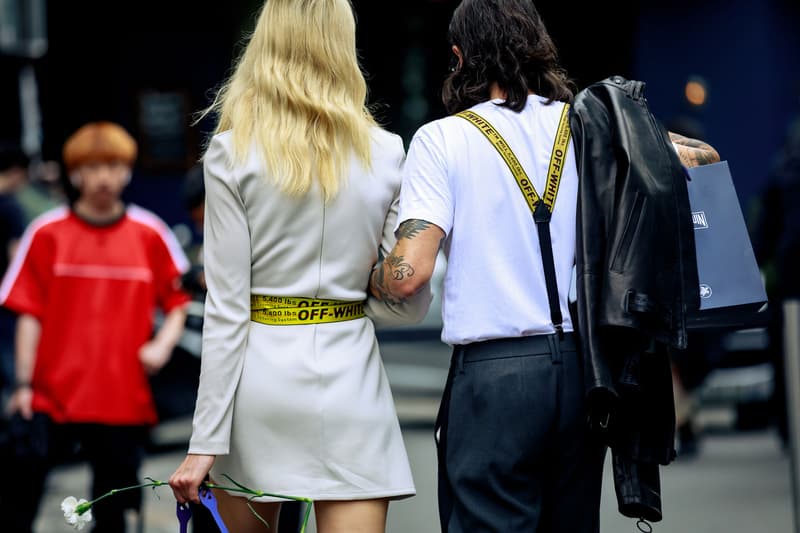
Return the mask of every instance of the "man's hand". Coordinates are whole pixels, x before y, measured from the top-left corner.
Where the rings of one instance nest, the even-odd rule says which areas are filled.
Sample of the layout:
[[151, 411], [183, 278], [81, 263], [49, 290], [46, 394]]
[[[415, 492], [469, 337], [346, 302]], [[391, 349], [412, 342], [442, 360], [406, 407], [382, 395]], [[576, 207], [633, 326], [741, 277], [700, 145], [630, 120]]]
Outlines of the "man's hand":
[[139, 351], [139, 359], [148, 375], [155, 375], [164, 367], [171, 357], [171, 346], [157, 340], [152, 340], [141, 347]]
[[720, 162], [720, 157], [717, 151], [707, 143], [671, 132], [669, 132], [670, 139], [676, 146], [679, 157], [683, 165], [687, 167], [693, 167]]
[[33, 392], [29, 385], [18, 386], [10, 398], [7, 407], [7, 413], [9, 416], [18, 413], [26, 420], [31, 420], [33, 416], [32, 406]]

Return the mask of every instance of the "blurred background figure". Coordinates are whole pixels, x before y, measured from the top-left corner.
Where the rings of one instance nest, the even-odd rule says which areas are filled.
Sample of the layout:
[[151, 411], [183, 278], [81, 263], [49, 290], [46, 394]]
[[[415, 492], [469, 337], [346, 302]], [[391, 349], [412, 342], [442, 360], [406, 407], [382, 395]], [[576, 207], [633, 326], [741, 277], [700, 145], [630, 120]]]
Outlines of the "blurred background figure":
[[[18, 144], [8, 141], [0, 141], [0, 276], [4, 275], [26, 224], [25, 216], [16, 194], [24, 185], [27, 179], [29, 159]], [[16, 322], [15, 314], [4, 308], [0, 308], [0, 399], [4, 405], [14, 385], [14, 330]]]
[[783, 350], [783, 305], [786, 300], [800, 298], [800, 212], [800, 117], [796, 117], [788, 129], [785, 142], [778, 152], [762, 195], [754, 232], [754, 245], [758, 261], [765, 275], [770, 310], [769, 337], [769, 356], [775, 370], [775, 387], [771, 405], [776, 424], [784, 444], [788, 444], [788, 429]]
[[187, 248], [187, 254], [191, 263], [190, 269], [184, 277], [184, 286], [192, 295], [194, 300], [203, 301], [205, 297], [206, 287], [203, 265], [202, 248], [202, 238], [205, 209], [205, 190], [202, 164], [197, 164], [187, 172], [183, 188], [183, 200], [199, 239], [193, 239]]
[[29, 223], [38, 216], [66, 202], [64, 187], [62, 182], [63, 178], [59, 162], [55, 161], [44, 161], [32, 160], [28, 170], [28, 179], [17, 191], [15, 195], [25, 215], [26, 223]]
[[[16, 533], [30, 533], [48, 470], [78, 447], [93, 469], [92, 499], [113, 489], [139, 484], [138, 473], [148, 429], [158, 421], [148, 379], [167, 363], [183, 329], [187, 296], [180, 288], [179, 278], [189, 264], [168, 227], [150, 211], [124, 204], [120, 195], [130, 179], [138, 145], [122, 127], [105, 121], [82, 126], [64, 145], [63, 156], [70, 182], [77, 192], [75, 203], [46, 212], [29, 225], [0, 287], [0, 304], [19, 314], [16, 330], [15, 382], [10, 404], [13, 457], [5, 457], [5, 472], [19, 483], [0, 493], [0, 504], [11, 512], [4, 530]], [[119, 533], [125, 531], [125, 510], [141, 508], [141, 493], [131, 490], [94, 509], [96, 533]], [[167, 316], [153, 339], [153, 313], [158, 306]]]

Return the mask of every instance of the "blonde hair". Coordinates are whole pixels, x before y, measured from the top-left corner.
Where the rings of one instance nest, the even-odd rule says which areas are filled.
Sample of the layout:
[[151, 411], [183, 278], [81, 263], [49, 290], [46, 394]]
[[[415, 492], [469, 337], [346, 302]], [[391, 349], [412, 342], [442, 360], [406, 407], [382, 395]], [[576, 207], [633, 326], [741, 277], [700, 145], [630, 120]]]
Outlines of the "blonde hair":
[[349, 0], [266, 0], [255, 29], [245, 50], [239, 59], [234, 73], [221, 88], [214, 102], [204, 113], [217, 112], [219, 121], [215, 133], [232, 130], [234, 158], [242, 163], [254, 142], [272, 178], [281, 189], [290, 195], [299, 196], [308, 191], [314, 179], [318, 179], [326, 200], [335, 197], [345, 176], [345, 165], [353, 154], [366, 168], [370, 165], [370, 129], [376, 124], [365, 104], [367, 93], [366, 81], [359, 66], [355, 43], [355, 20]]
[[92, 163], [119, 161], [128, 166], [133, 166], [137, 155], [137, 143], [125, 129], [116, 123], [102, 121], [88, 123], [81, 127], [68, 138], [63, 146], [62, 155], [65, 166], [69, 173], [85, 164]]

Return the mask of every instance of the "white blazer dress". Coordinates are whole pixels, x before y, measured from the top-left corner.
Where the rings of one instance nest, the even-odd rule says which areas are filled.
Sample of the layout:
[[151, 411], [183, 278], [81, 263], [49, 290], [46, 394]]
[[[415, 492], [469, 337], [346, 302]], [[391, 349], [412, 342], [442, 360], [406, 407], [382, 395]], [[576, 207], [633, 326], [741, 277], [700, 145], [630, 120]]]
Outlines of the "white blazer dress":
[[[203, 338], [201, 373], [189, 453], [217, 455], [210, 477], [217, 483], [227, 482], [223, 474], [252, 489], [322, 500], [348, 500], [407, 497], [416, 493], [393, 401], [375, 335], [375, 324], [397, 325], [422, 320], [431, 300], [429, 287], [401, 305], [390, 305], [366, 296], [370, 273], [381, 249], [386, 256], [393, 246], [404, 149], [400, 138], [376, 127], [372, 133], [372, 165], [368, 170], [353, 158], [338, 196], [326, 203], [317, 183], [304, 197], [290, 197], [279, 190], [266, 175], [265, 166], [254, 149], [244, 163], [233, 164], [231, 132], [214, 135], [204, 159], [206, 194], [204, 253], [207, 292]], [[250, 321], [250, 294], [357, 301], [366, 300], [367, 317], [344, 322], [300, 325], [266, 325]]]

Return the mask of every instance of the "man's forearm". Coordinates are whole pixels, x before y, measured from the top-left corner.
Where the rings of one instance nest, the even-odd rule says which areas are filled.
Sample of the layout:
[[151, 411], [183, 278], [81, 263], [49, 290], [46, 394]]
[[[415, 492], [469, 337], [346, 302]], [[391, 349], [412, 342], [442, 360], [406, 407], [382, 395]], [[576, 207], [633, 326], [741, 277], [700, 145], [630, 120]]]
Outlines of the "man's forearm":
[[17, 385], [30, 385], [32, 380], [38, 346], [41, 334], [41, 326], [39, 320], [32, 315], [24, 314], [18, 317], [16, 329], [15, 352], [15, 373]]
[[683, 165], [687, 167], [693, 167], [715, 163], [720, 161], [720, 157], [717, 151], [707, 143], [671, 132], [669, 132], [670, 139], [676, 146], [679, 157]]
[[371, 287], [373, 295], [380, 300], [392, 303], [399, 303], [413, 294], [407, 290], [403, 290], [407, 285], [409, 278], [413, 277], [415, 273], [413, 266], [406, 262], [403, 256], [397, 256], [394, 250], [385, 258], [379, 257], [378, 264], [371, 276]]
[[430, 279], [433, 273], [437, 255], [444, 233], [438, 226], [424, 220], [411, 219], [401, 223], [396, 233], [397, 243], [386, 258], [379, 257], [378, 264], [371, 276], [371, 292], [380, 300], [392, 303], [399, 303], [417, 294]]

